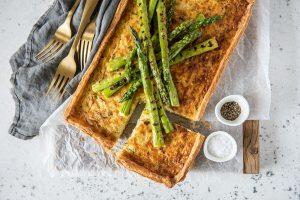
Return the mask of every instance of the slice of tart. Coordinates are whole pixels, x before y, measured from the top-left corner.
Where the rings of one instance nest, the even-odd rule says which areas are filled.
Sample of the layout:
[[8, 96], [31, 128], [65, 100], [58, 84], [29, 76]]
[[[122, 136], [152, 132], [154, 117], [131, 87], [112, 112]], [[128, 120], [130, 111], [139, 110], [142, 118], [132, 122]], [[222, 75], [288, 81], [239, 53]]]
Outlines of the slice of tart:
[[165, 135], [165, 146], [161, 148], [155, 148], [152, 144], [152, 133], [147, 111], [144, 111], [132, 135], [128, 140], [121, 151], [117, 154], [118, 162], [125, 166], [128, 169], [153, 180], [164, 184], [168, 187], [172, 187], [177, 183], [184, 179], [195, 158], [200, 150], [205, 138], [203, 135], [189, 130], [179, 125], [174, 125], [174, 132]]

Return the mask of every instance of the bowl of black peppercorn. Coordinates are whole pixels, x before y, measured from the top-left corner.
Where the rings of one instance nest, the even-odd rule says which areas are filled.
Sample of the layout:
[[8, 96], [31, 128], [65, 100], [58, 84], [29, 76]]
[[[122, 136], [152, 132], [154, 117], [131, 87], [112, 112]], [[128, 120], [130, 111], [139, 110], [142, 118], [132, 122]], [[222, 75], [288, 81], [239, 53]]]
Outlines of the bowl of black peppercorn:
[[224, 98], [216, 105], [215, 110], [215, 114], [218, 120], [222, 123], [229, 126], [238, 126], [245, 122], [247, 120], [250, 111], [249, 104], [245, 98], [241, 95], [231, 95]]

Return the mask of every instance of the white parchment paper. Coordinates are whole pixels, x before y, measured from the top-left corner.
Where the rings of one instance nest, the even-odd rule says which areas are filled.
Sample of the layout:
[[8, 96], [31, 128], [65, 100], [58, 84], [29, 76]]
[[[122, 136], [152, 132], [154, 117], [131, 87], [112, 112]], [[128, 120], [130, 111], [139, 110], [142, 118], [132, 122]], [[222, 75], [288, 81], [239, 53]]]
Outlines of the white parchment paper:
[[[217, 163], [207, 160], [201, 152], [195, 160], [194, 166], [189, 174], [196, 174], [199, 181], [208, 180], [208, 174], [225, 172], [242, 173], [243, 164], [242, 149], [242, 127], [230, 127], [223, 125], [216, 121], [214, 114], [214, 108], [218, 101], [227, 95], [238, 94], [245, 96], [249, 103], [251, 108], [250, 119], [264, 120], [269, 119], [269, 112], [271, 100], [271, 92], [268, 73], [269, 67], [270, 40], [269, 37], [269, 0], [258, 1], [248, 28], [246, 32], [243, 36], [227, 67], [215, 92], [209, 103], [204, 119], [210, 122], [213, 128], [210, 130], [205, 129], [200, 123], [193, 124], [193, 129], [206, 135], [210, 134], [211, 132], [221, 130], [226, 131], [234, 137], [238, 145], [238, 152], [236, 156], [233, 160], [223, 163]], [[47, 172], [52, 176], [74, 176], [99, 175], [103, 174], [107, 175], [119, 173], [123, 175], [132, 173], [117, 164], [112, 156], [105, 153], [101, 146], [75, 128], [65, 123], [63, 117], [63, 113], [69, 101], [68, 99], [62, 106], [57, 109], [43, 125], [40, 130], [40, 138], [43, 151], [43, 165]], [[190, 121], [171, 115], [172, 120], [185, 126], [191, 127]], [[128, 134], [124, 134], [120, 140], [115, 150], [120, 149], [128, 136]], [[136, 124], [130, 123], [126, 129], [128, 133]]]

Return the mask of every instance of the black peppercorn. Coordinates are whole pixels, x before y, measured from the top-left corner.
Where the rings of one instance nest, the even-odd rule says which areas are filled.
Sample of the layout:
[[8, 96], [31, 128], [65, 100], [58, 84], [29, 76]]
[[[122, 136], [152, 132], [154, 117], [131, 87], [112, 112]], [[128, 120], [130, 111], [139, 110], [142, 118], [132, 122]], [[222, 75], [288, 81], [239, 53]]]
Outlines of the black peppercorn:
[[221, 108], [221, 113], [222, 117], [226, 119], [227, 120], [233, 121], [238, 118], [241, 113], [241, 108], [239, 104], [237, 102], [231, 101], [232, 102], [228, 102], [224, 104]]

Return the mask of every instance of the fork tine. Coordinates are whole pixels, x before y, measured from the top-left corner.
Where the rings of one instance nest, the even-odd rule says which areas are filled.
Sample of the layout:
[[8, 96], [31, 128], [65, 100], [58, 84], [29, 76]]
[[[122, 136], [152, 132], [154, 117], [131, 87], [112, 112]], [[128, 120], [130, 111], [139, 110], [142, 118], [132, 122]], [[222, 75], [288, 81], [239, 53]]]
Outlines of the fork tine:
[[52, 52], [46, 57], [41, 60], [42, 62], [47, 63], [55, 57], [65, 45], [61, 43], [55, 50], [55, 51]]
[[88, 47], [87, 54], [86, 63], [88, 59], [92, 48], [92, 42], [90, 41]]
[[80, 48], [81, 40], [80, 40], [77, 47], [77, 60], [80, 65]]
[[84, 62], [84, 67], [85, 65], [87, 60], [89, 48], [89, 43], [91, 42], [87, 41], [86, 40], [85, 49]]
[[49, 86], [48, 90], [45, 95], [47, 96], [51, 90], [53, 86], [57, 80], [60, 75], [57, 73], [56, 72], [55, 76], [54, 76], [52, 81], [50, 85]]
[[78, 62], [80, 66], [80, 69], [82, 67], [81, 64], [81, 54], [82, 44], [82, 40], [80, 40], [78, 47], [77, 53], [78, 55]]
[[48, 57], [52, 55], [55, 50], [56, 52], [56, 50], [60, 45], [59, 41], [58, 43], [57, 41], [56, 43], [52, 45], [52, 46], [48, 48], [48, 50], [43, 53], [43, 54], [38, 57], [37, 56], [37, 60], [39, 60], [43, 61]]
[[81, 71], [83, 69], [84, 65], [84, 46], [85, 48], [84, 44], [85, 46], [85, 41], [83, 40], [81, 41], [80, 56], [80, 65]]
[[83, 40], [82, 48], [81, 57], [81, 71], [83, 69], [84, 65], [85, 51], [85, 46], [86, 42], [87, 41]]
[[83, 46], [82, 59], [82, 70], [84, 68], [85, 64], [85, 57], [86, 49], [86, 45], [87, 41], [84, 41]]
[[60, 101], [63, 97], [66, 91], [65, 89], [62, 94], [59, 96], [58, 100]]
[[57, 52], [63, 44], [61, 43], [57, 43], [55, 47], [53, 48], [48, 52], [47, 51], [47, 55], [46, 53], [42, 58], [39, 59], [43, 62], [53, 55], [53, 54], [57, 53]]
[[46, 55], [41, 59], [42, 62], [46, 62], [44, 61], [49, 60], [49, 58], [52, 58], [59, 52], [63, 45], [64, 44], [60, 43]]
[[56, 41], [52, 38], [47, 44], [35, 57], [36, 58], [40, 56], [42, 53], [43, 55], [43, 52], [49, 48], [49, 47]]
[[55, 49], [59, 43], [58, 41], [53, 41], [52, 45], [51, 45], [41, 54], [37, 57], [36, 58], [37, 60], [41, 60], [44, 56], [48, 56], [46, 55], [50, 53], [54, 50], [52, 49]]
[[87, 45], [88, 41], [85, 41], [84, 44], [84, 48], [82, 62], [83, 64], [81, 70], [84, 68], [86, 59], [87, 49]]

